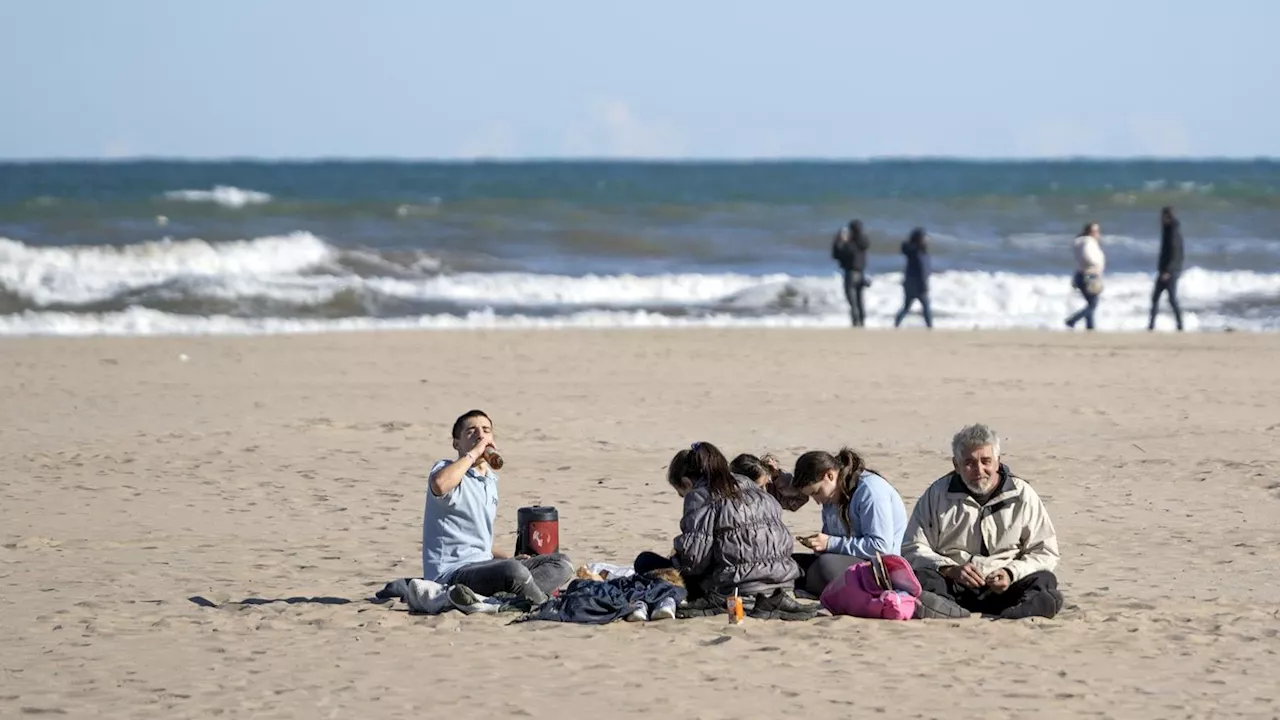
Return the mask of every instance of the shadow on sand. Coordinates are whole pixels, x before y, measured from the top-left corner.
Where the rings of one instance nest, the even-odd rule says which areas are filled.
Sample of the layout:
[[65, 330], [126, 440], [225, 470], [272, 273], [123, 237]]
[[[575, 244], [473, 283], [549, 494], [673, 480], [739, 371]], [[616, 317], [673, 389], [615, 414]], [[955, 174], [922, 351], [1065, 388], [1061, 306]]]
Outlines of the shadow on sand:
[[315, 596], [311, 597], [299, 596], [284, 598], [246, 598], [242, 600], [217, 603], [202, 596], [192, 596], [187, 599], [200, 607], [211, 608], [223, 608], [237, 605], [241, 606], [264, 605], [277, 603], [296, 604], [341, 605], [352, 603], [351, 599], [327, 596]]

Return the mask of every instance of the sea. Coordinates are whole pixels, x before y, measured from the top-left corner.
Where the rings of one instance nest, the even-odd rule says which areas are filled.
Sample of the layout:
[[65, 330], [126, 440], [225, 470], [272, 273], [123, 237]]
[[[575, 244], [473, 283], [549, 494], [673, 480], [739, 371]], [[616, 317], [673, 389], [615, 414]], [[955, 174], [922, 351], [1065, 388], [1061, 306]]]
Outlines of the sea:
[[[1280, 161], [980, 161], [886, 160], [859, 162], [659, 162], [137, 161], [0, 163], [0, 335], [144, 335], [302, 333], [383, 329], [733, 327], [848, 327], [849, 319], [838, 270], [829, 256], [833, 233], [852, 218], [861, 219], [870, 233], [868, 328], [891, 328], [902, 299], [902, 242], [914, 226], [926, 228], [934, 257], [933, 310], [938, 329], [1013, 328], [1065, 331], [1063, 319], [1083, 303], [1071, 288], [1072, 240], [1086, 221], [1101, 223], [1108, 270], [1097, 319], [1100, 331], [1145, 330], [1159, 246], [1159, 209], [1170, 204], [1181, 220], [1187, 255], [1179, 290], [1188, 331], [1271, 331], [1280, 329]], [[1157, 329], [1173, 330], [1166, 306]], [[903, 326], [923, 324], [915, 314]]]

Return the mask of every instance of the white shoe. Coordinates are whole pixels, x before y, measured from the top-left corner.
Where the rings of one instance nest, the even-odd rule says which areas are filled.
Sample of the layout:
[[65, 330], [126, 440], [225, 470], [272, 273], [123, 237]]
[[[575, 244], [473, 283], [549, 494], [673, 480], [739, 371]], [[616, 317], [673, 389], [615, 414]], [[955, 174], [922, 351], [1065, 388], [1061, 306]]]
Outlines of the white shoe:
[[650, 616], [651, 621], [674, 619], [676, 614], [676, 603], [674, 598], [669, 597], [662, 600]]
[[626, 622], [645, 622], [649, 620], [648, 609], [643, 601], [637, 601], [634, 606], [632, 612], [625, 617]]
[[405, 586], [403, 598], [413, 612], [436, 614], [449, 610], [452, 606], [448, 597], [445, 587], [435, 582], [421, 579], [411, 579]]

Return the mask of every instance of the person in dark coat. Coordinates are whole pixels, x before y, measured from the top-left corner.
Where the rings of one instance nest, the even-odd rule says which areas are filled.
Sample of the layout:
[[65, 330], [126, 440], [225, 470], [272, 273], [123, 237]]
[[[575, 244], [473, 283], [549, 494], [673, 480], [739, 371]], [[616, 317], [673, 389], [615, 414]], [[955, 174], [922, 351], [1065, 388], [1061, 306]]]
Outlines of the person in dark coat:
[[866, 276], [866, 261], [869, 243], [860, 220], [854, 219], [839, 230], [833, 241], [831, 256], [841, 267], [844, 278], [844, 291], [850, 306], [851, 321], [854, 327], [863, 327], [865, 323], [865, 312], [863, 300], [863, 290], [871, 285]]
[[1158, 262], [1157, 277], [1153, 292], [1149, 323], [1149, 331], [1154, 331], [1161, 295], [1167, 292], [1169, 304], [1173, 311], [1178, 331], [1183, 331], [1183, 321], [1177, 295], [1178, 281], [1183, 268], [1184, 256], [1183, 240], [1178, 219], [1174, 215], [1172, 208], [1165, 206], [1161, 213], [1161, 248]]
[[926, 234], [924, 228], [915, 228], [902, 246], [902, 252], [906, 259], [903, 284], [904, 303], [895, 320], [895, 327], [899, 327], [917, 299], [921, 305], [923, 317], [927, 327], [932, 328], [932, 321], [929, 288], [931, 269], [931, 261], [928, 251]]
[[688, 449], [677, 452], [668, 468], [668, 481], [683, 499], [683, 516], [680, 523], [681, 534], [673, 540], [674, 552], [668, 559], [653, 553], [642, 553], [633, 564], [637, 573], [649, 572], [665, 565], [679, 571], [690, 594], [690, 601], [677, 612], [679, 617], [725, 614], [727, 597], [738, 593], [745, 603], [754, 599], [749, 616], [762, 619], [805, 620], [813, 617], [818, 607], [800, 604], [788, 593], [801, 571], [792, 556], [793, 538], [782, 519], [782, 506], [750, 479], [733, 473], [725, 456], [711, 443], [696, 442]]

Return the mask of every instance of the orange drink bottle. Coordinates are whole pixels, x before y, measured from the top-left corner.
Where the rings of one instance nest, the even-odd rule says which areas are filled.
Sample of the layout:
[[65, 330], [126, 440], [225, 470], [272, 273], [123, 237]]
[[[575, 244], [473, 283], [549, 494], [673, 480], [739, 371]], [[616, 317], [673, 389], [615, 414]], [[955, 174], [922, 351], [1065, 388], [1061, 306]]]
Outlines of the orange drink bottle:
[[734, 594], [727, 599], [727, 608], [729, 616], [729, 622], [732, 624], [742, 624], [744, 621], [744, 614], [742, 598], [738, 594], [736, 587]]

